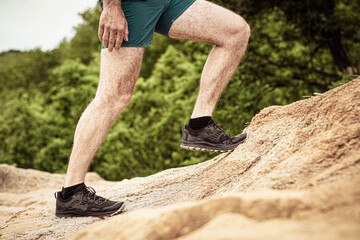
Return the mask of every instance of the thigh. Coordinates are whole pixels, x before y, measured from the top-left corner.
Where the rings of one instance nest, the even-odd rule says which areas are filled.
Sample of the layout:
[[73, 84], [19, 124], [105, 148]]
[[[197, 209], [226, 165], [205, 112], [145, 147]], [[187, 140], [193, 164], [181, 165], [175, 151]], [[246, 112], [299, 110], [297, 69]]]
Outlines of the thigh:
[[96, 94], [97, 97], [102, 97], [104, 96], [112, 98], [117, 98], [123, 95], [127, 95], [132, 93], [135, 86], [136, 81], [138, 77], [144, 51], [144, 47], [128, 47], [124, 48], [121, 48], [117, 51], [110, 52], [106, 49], [101, 49], [100, 77], [99, 85]]
[[227, 9], [204, 0], [198, 0], [190, 6], [180, 17], [176, 19], [172, 25], [168, 34], [169, 37], [179, 39], [183, 39], [199, 41], [208, 42], [218, 45], [222, 45], [226, 40], [239, 32], [243, 28], [247, 27], [247, 24], [244, 19], [237, 14]]

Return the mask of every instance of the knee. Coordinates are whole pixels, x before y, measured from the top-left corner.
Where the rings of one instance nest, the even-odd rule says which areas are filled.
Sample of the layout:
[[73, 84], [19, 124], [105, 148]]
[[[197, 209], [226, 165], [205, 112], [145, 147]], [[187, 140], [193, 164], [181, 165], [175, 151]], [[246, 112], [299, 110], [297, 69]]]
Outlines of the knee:
[[242, 18], [239, 15], [239, 20], [236, 21], [232, 27], [230, 36], [227, 39], [227, 45], [231, 47], [232, 48], [241, 48], [246, 47], [250, 37], [251, 32], [250, 27], [246, 21]]
[[251, 30], [249, 25], [244, 19], [244, 23], [243, 23], [244, 25], [242, 29], [243, 29], [243, 35], [245, 36], [246, 40], [247, 43], [249, 39], [251, 34]]
[[129, 103], [131, 99], [132, 95], [130, 92], [129, 94], [113, 95], [96, 95], [94, 101], [97, 103], [98, 107], [102, 108], [104, 110], [106, 109], [107, 111], [116, 115], [120, 114], [120, 113]]

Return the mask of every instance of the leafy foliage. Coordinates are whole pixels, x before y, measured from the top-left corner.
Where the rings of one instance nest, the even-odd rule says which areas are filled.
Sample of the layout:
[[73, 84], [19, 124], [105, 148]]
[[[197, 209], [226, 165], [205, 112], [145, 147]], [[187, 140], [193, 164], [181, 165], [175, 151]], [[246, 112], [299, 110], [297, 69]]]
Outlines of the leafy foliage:
[[[308, 1], [294, 2], [275, 0], [257, 1], [239, 0], [219, 0], [218, 3], [242, 14], [253, 30], [247, 53], [241, 63], [218, 103], [213, 117], [231, 134], [239, 133], [257, 112], [270, 105], [283, 105], [300, 99], [305, 95], [311, 95], [314, 91], [322, 92], [349, 80], [348, 66], [355, 72], [360, 70], [359, 49], [359, 32], [354, 30], [360, 21], [359, 3], [353, 0], [313, 1], [307, 6]], [[76, 27], [76, 34], [72, 40], [63, 40], [55, 50], [44, 52], [39, 49], [24, 52], [12, 51], [0, 53], [0, 162], [14, 164], [20, 167], [39, 169], [52, 172], [65, 172], [71, 148], [75, 128], [80, 115], [95, 95], [99, 73], [99, 52], [100, 46], [97, 36], [97, 28], [100, 9], [98, 6], [81, 14], [84, 22]], [[114, 124], [96, 156], [91, 168], [107, 179], [115, 180], [148, 175], [164, 169], [198, 163], [214, 156], [216, 154], [185, 151], [179, 148], [181, 137], [181, 124], [188, 121], [197, 95], [199, 78], [208, 53], [212, 48], [211, 44], [188, 41], [178, 41], [155, 34], [152, 46], [146, 49], [140, 76], [132, 100]], [[341, 44], [342, 51], [335, 53], [327, 34], [333, 34], [336, 44]]]

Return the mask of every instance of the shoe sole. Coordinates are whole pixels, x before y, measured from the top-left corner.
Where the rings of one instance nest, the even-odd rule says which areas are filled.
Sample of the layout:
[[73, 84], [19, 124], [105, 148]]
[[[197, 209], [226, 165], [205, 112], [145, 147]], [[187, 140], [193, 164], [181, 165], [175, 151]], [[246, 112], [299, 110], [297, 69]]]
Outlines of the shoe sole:
[[55, 216], [57, 218], [64, 218], [81, 217], [97, 217], [102, 218], [107, 217], [111, 217], [120, 213], [126, 208], [125, 204], [122, 204], [120, 208], [113, 212], [105, 214], [106, 215], [80, 215], [72, 213], [56, 213]]
[[236, 145], [234, 149], [226, 150], [219, 149], [215, 149], [211, 148], [213, 146], [200, 146], [202, 147], [196, 146], [198, 147], [191, 146], [187, 146], [182, 143], [180, 146], [182, 148], [187, 150], [196, 151], [207, 152], [211, 152], [222, 153], [231, 152], [239, 145], [245, 143], [249, 136], [249, 134], [246, 134], [246, 138], [243, 140], [237, 145]]

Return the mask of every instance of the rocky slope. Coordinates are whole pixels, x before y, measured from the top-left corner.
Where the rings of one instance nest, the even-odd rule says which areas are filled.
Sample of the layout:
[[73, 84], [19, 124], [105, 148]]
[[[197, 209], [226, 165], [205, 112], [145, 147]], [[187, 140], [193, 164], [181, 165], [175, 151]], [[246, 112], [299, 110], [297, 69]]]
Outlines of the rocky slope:
[[0, 225], [0, 237], [11, 239], [63, 239], [67, 238], [80, 239], [243, 239], [359, 239], [360, 231], [360, 77], [346, 84], [322, 94], [285, 106], [277, 106], [266, 108], [254, 117], [251, 123], [245, 130], [250, 136], [246, 143], [241, 145], [233, 153], [220, 155], [214, 159], [192, 166], [167, 170], [145, 178], [136, 178], [119, 182], [106, 182], [94, 173], [88, 175], [87, 183], [95, 187], [102, 196], [126, 200], [127, 212], [108, 219], [86, 218], [58, 219], [54, 217], [54, 204], [53, 192], [61, 187], [64, 176], [31, 170], [18, 169], [5, 165], [0, 166]]

